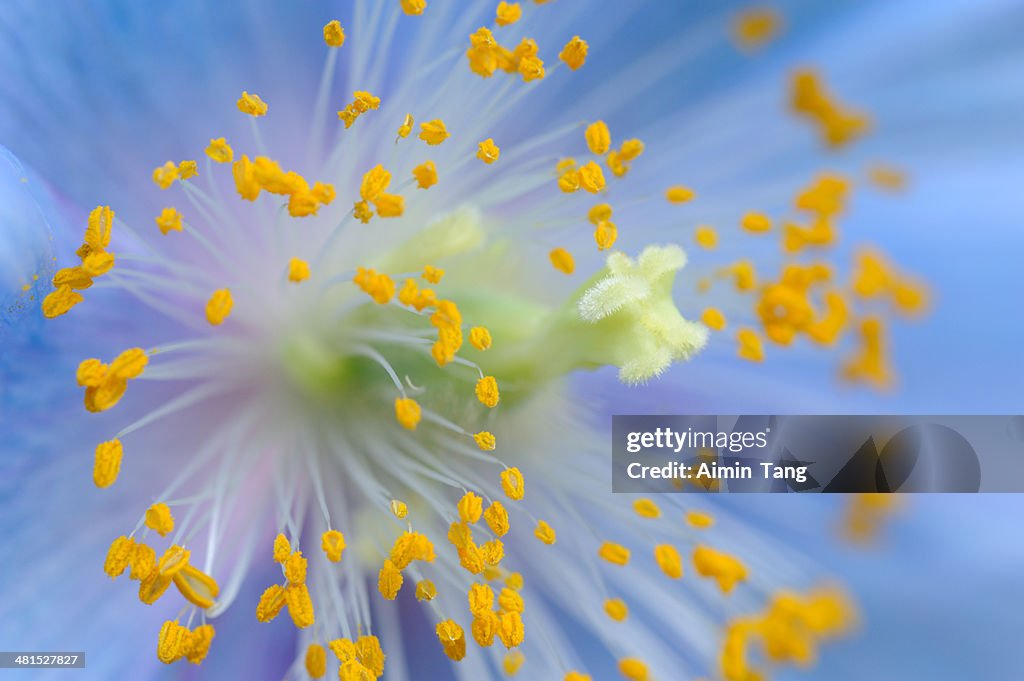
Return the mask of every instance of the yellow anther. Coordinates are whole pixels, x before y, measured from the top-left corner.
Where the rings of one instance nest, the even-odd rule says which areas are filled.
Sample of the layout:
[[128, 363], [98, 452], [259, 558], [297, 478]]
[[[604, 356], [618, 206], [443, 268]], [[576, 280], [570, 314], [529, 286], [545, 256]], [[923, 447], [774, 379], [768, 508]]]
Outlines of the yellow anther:
[[494, 142], [492, 138], [488, 138], [478, 144], [478, 150], [476, 156], [486, 164], [492, 164], [498, 160], [500, 156], [500, 149]]
[[173, 582], [173, 576], [163, 574], [156, 565], [147, 576], [140, 581], [138, 596], [141, 602], [147, 604], [151, 604], [157, 601], [166, 591]]
[[612, 620], [620, 622], [625, 620], [628, 616], [628, 606], [622, 599], [616, 598], [604, 600], [604, 611]]
[[876, 387], [884, 389], [890, 386], [892, 379], [891, 370], [888, 363], [882, 321], [876, 317], [868, 317], [861, 322], [859, 330], [860, 346], [853, 357], [844, 362], [842, 369], [842, 376], [848, 380], [855, 381], [864, 381], [873, 383]]
[[414, 123], [414, 119], [412, 114], [406, 114], [402, 124], [398, 129], [397, 134], [398, 138], [404, 139], [411, 133]]
[[752, 233], [764, 233], [770, 231], [772, 227], [772, 222], [770, 218], [762, 213], [754, 212], [746, 212], [741, 219], [741, 227], [745, 230]]
[[281, 585], [274, 584], [267, 588], [261, 596], [258, 602], [256, 610], [256, 617], [259, 622], [263, 623], [268, 622], [274, 619], [286, 605], [286, 599], [285, 590]]
[[315, 612], [307, 585], [303, 584], [289, 585], [284, 589], [286, 603], [294, 624], [299, 629], [307, 628], [315, 623]]
[[509, 519], [508, 512], [500, 502], [496, 500], [491, 503], [483, 514], [484, 519], [490, 529], [496, 536], [501, 537], [505, 536], [509, 530]]
[[609, 129], [606, 123], [601, 119], [587, 126], [584, 133], [586, 142], [589, 149], [594, 155], [604, 155], [609, 151], [611, 144], [611, 138]]
[[709, 250], [713, 249], [717, 246], [718, 240], [718, 236], [716, 230], [710, 226], [700, 225], [694, 230], [694, 238], [699, 247]]
[[594, 238], [599, 250], [602, 251], [610, 249], [617, 240], [617, 226], [612, 221], [601, 221], [596, 227], [594, 233]]
[[355, 91], [353, 94], [354, 99], [352, 106], [361, 113], [371, 110], [375, 110], [379, 109], [381, 101], [379, 97], [377, 97], [366, 91]]
[[324, 183], [316, 182], [310, 191], [310, 195], [319, 203], [324, 205], [328, 205], [333, 202], [336, 197], [336, 191], [333, 185]]
[[173, 581], [175, 585], [184, 598], [201, 609], [206, 609], [211, 607], [215, 604], [215, 600], [219, 594], [219, 586], [213, 578], [191, 565], [185, 565], [181, 570], [174, 574]]
[[208, 653], [213, 639], [215, 635], [215, 628], [211, 625], [201, 625], [191, 632], [191, 644], [186, 654], [186, 659], [191, 663], [198, 665], [204, 660]]
[[96, 447], [93, 474], [94, 484], [100, 488], [106, 488], [113, 484], [117, 479], [120, 469], [123, 453], [122, 443], [117, 439], [101, 443]]
[[361, 184], [360, 191], [361, 198], [366, 201], [374, 201], [389, 187], [392, 177], [390, 173], [382, 165], [378, 164], [364, 174]]
[[186, 160], [180, 162], [178, 165], [178, 175], [180, 180], [187, 180], [198, 175], [198, 170], [196, 160]]
[[595, 193], [599, 192], [605, 188], [605, 179], [601, 167], [592, 160], [579, 168], [580, 185], [583, 189], [591, 193]]
[[101, 276], [109, 271], [115, 265], [115, 258], [114, 254], [107, 252], [94, 252], [83, 258], [80, 270], [82, 274], [89, 278], [93, 278]]
[[534, 530], [534, 534], [537, 539], [546, 544], [551, 545], [555, 543], [557, 538], [556, 532], [548, 523], [543, 520], [539, 520]]
[[292, 551], [290, 543], [285, 535], [279, 533], [275, 538], [273, 546], [273, 560], [278, 563], [283, 565], [291, 555]]
[[182, 216], [174, 207], [168, 207], [163, 209], [161, 213], [155, 220], [160, 231], [163, 235], [167, 235], [171, 231], [182, 231], [183, 227], [182, 222]]
[[[52, 280], [53, 285], [57, 288], [65, 286], [75, 289], [82, 290], [90, 288], [94, 282], [91, 276], [86, 273], [81, 266], [75, 267], [63, 268], [57, 271]], [[31, 285], [25, 284], [22, 290], [26, 291], [30, 289]]]
[[487, 27], [481, 27], [470, 35], [470, 43], [472, 47], [482, 47], [491, 48], [495, 47], [497, 43], [492, 32]]
[[[304, 661], [306, 670], [308, 674], [311, 678], [320, 678], [326, 675], [326, 650], [322, 645], [315, 643], [311, 643], [307, 648]], [[327, 27], [325, 27], [325, 38], [326, 40]], [[341, 45], [331, 45], [335, 47]]]
[[793, 73], [791, 80], [791, 106], [795, 112], [811, 119], [818, 127], [821, 138], [829, 146], [840, 147], [862, 135], [869, 128], [870, 122], [867, 116], [849, 109], [833, 100], [828, 94], [814, 72], [809, 70], [800, 70]]
[[520, 500], [524, 497], [525, 489], [525, 484], [523, 476], [519, 469], [515, 467], [511, 467], [502, 472], [500, 476], [501, 485], [504, 492], [511, 500]]
[[484, 376], [478, 380], [475, 391], [478, 400], [483, 404], [489, 408], [495, 408], [501, 399], [496, 381], [493, 376]]
[[340, 561], [344, 550], [346, 546], [344, 536], [340, 531], [334, 530], [328, 530], [323, 533], [321, 543], [322, 550], [330, 561], [336, 563]]
[[565, 63], [571, 70], [575, 71], [584, 65], [588, 53], [589, 47], [588, 43], [577, 35], [572, 38], [564, 47], [559, 54], [559, 59]]
[[490, 586], [478, 583], [474, 583], [470, 587], [467, 595], [470, 611], [473, 615], [478, 617], [492, 610], [495, 598], [495, 594]]
[[570, 170], [578, 170], [578, 165], [575, 159], [570, 157], [559, 159], [555, 169], [556, 174], [561, 174]]
[[136, 378], [141, 375], [148, 364], [148, 356], [146, 352], [140, 348], [131, 348], [120, 353], [111, 363], [107, 369], [107, 376], [126, 380]]
[[388, 218], [399, 217], [404, 214], [404, 196], [384, 193], [379, 196], [374, 202], [377, 213], [381, 218]]
[[410, 15], [421, 15], [427, 6], [426, 0], [400, 0], [401, 7], [405, 14]]
[[177, 545], [171, 545], [164, 553], [158, 561], [157, 568], [161, 575], [167, 577], [172, 577], [189, 564], [190, 550]]
[[619, 660], [618, 667], [620, 674], [630, 681], [649, 681], [650, 677], [646, 664], [637, 658], [624, 658]]
[[[477, 349], [483, 351], [489, 349], [492, 345], [492, 338], [489, 331], [486, 327], [473, 327], [470, 331], [470, 343]], [[496, 393], [497, 389], [495, 384], [494, 389]]]
[[503, 612], [500, 616], [500, 625], [497, 633], [500, 640], [505, 647], [509, 649], [519, 646], [523, 642], [525, 635], [525, 631], [520, 612]]
[[157, 656], [162, 663], [169, 664], [185, 656], [191, 641], [191, 632], [175, 620], [164, 622], [158, 635]]
[[726, 325], [726, 319], [723, 313], [715, 307], [709, 307], [704, 310], [701, 317], [701, 320], [705, 325], [714, 330], [719, 331], [724, 329]]
[[390, 505], [390, 510], [395, 517], [399, 519], [404, 519], [408, 513], [408, 507], [404, 502], [397, 500], [391, 500]]
[[485, 566], [490, 566], [495, 567], [499, 565], [504, 556], [504, 544], [499, 540], [492, 540], [480, 545], [479, 550]]
[[429, 145], [438, 145], [445, 141], [449, 136], [449, 134], [444, 123], [441, 119], [435, 119], [421, 124], [421, 131], [418, 137]]
[[212, 160], [217, 163], [228, 163], [232, 161], [234, 156], [232, 147], [228, 144], [225, 138], [221, 138], [211, 139], [209, 144], [205, 151], [206, 155]]
[[634, 500], [633, 504], [633, 508], [636, 514], [641, 517], [651, 519], [657, 518], [661, 516], [661, 511], [655, 502], [650, 499], [644, 498]]
[[621, 160], [628, 163], [639, 157], [645, 151], [645, 144], [640, 140], [635, 138], [624, 141], [620, 147], [619, 154]]
[[391, 300], [395, 293], [395, 283], [390, 277], [382, 273], [378, 273], [372, 269], [366, 269], [359, 267], [356, 275], [352, 281], [362, 290], [366, 293], [378, 304], [382, 305], [387, 303]]
[[713, 578], [717, 581], [719, 587], [723, 593], [730, 593], [737, 583], [746, 580], [748, 574], [746, 566], [738, 559], [730, 555], [699, 544], [693, 551], [693, 561], [695, 569], [701, 576]]
[[335, 48], [342, 47], [345, 41], [345, 34], [343, 28], [338, 20], [332, 20], [323, 27], [323, 37], [326, 44], [330, 47]]
[[47, 295], [42, 304], [42, 310], [45, 317], [52, 318], [63, 315], [76, 305], [82, 301], [83, 297], [75, 291], [69, 285], [65, 284], [57, 287], [55, 291]]
[[494, 435], [487, 431], [482, 431], [473, 435], [474, 440], [478, 447], [483, 451], [493, 451], [496, 447], [496, 439]]
[[243, 91], [241, 96], [237, 102], [237, 108], [243, 113], [256, 117], [264, 116], [267, 112], [268, 106], [257, 94], [253, 94]]
[[462, 627], [452, 620], [446, 620], [436, 625], [436, 633], [446, 655], [453, 661], [460, 661], [465, 657], [466, 651], [466, 643]]
[[283, 566], [285, 576], [289, 583], [293, 585], [305, 583], [307, 574], [308, 564], [307, 559], [303, 556], [301, 551], [294, 551], [285, 562]]
[[117, 405], [127, 390], [127, 380], [113, 376], [108, 376], [99, 387], [87, 387], [84, 397], [84, 405], [89, 412], [103, 412]]
[[564, 675], [563, 681], [592, 681], [591, 676], [580, 672], [574, 671], [569, 671]]
[[237, 192], [239, 193], [240, 197], [246, 200], [253, 201], [258, 197], [262, 189], [260, 182], [256, 179], [255, 172], [255, 166], [245, 154], [240, 159], [234, 162], [232, 166], [232, 172]]
[[661, 544], [654, 547], [654, 557], [656, 562], [665, 575], [672, 579], [680, 579], [683, 574], [682, 560], [678, 551], [674, 546], [667, 544]]
[[529, 55], [521, 58], [518, 65], [518, 71], [522, 76], [524, 82], [530, 82], [536, 80], [543, 79], [545, 76], [544, 62], [536, 55]]
[[688, 202], [692, 200], [696, 197], [695, 191], [685, 186], [677, 185], [668, 188], [665, 193], [666, 200], [671, 203], [676, 204], [680, 204]]
[[233, 306], [233, 299], [229, 289], [219, 289], [212, 294], [205, 308], [205, 313], [207, 321], [212, 325], [216, 326], [222, 324], [230, 314]]
[[135, 543], [134, 548], [129, 558], [129, 564], [131, 568], [129, 578], [137, 580], [142, 580], [154, 571], [156, 567], [156, 559], [155, 552], [153, 548], [143, 543]]
[[420, 290], [414, 279], [406, 279], [403, 285], [402, 289], [400, 289], [397, 296], [400, 303], [407, 306], [413, 306], [420, 296]]
[[434, 185], [438, 182], [438, 178], [436, 166], [432, 160], [428, 160], [413, 169], [412, 173], [417, 182], [418, 189], [427, 189]]
[[457, 506], [461, 520], [465, 523], [474, 524], [479, 521], [483, 511], [483, 499], [471, 491], [467, 491], [457, 504]]
[[570, 275], [574, 272], [575, 266], [574, 259], [570, 252], [563, 248], [559, 247], [549, 251], [549, 258], [553, 267], [565, 274]]
[[109, 577], [114, 578], [121, 575], [128, 566], [135, 548], [135, 541], [126, 536], [120, 536], [113, 541], [106, 556], [103, 570]]
[[781, 19], [776, 10], [768, 7], [751, 7], [740, 12], [733, 21], [732, 31], [734, 40], [741, 49], [752, 50], [762, 47], [778, 34], [781, 23]]
[[357, 660], [371, 672], [374, 678], [378, 678], [383, 675], [385, 660], [385, 656], [380, 645], [379, 639], [376, 636], [368, 635], [359, 637], [354, 644]]
[[367, 201], [359, 201], [354, 204], [353, 215], [354, 217], [364, 224], [368, 223], [373, 216], [373, 213]]
[[521, 595], [514, 589], [507, 587], [499, 592], [498, 601], [500, 609], [504, 612], [511, 612], [522, 613], [524, 610], [524, 601]]
[[400, 571], [391, 560], [385, 560], [383, 566], [379, 572], [378, 577], [378, 589], [381, 595], [387, 600], [394, 600], [402, 586], [404, 579]]
[[695, 511], [689, 511], [686, 515], [686, 522], [692, 527], [698, 529], [705, 529], [711, 527], [714, 523], [714, 517], [705, 512]]
[[757, 332], [749, 328], [742, 328], [737, 331], [738, 354], [741, 358], [756, 362], [762, 362], [764, 358], [764, 353], [762, 341]]
[[450, 543], [457, 549], [463, 549], [469, 546], [472, 542], [472, 532], [467, 523], [463, 522], [455, 522], [450, 525], [449, 531], [447, 537]]
[[498, 614], [490, 610], [485, 610], [475, 616], [472, 623], [471, 630], [473, 637], [477, 644], [484, 648], [491, 647], [500, 627], [500, 619]]
[[891, 166], [879, 164], [873, 164], [868, 170], [868, 179], [878, 188], [891, 191], [900, 191], [906, 188], [908, 183], [906, 173], [899, 169]]
[[296, 283], [302, 282], [310, 277], [310, 268], [308, 262], [302, 259], [293, 256], [289, 261], [288, 276], [289, 281]]
[[620, 566], [624, 566], [628, 564], [630, 559], [630, 550], [624, 546], [611, 542], [605, 542], [600, 547], [598, 553], [599, 557], [612, 564]]
[[503, 0], [498, 5], [496, 9], [496, 23], [500, 26], [505, 26], [513, 24], [520, 20], [522, 13], [521, 5], [517, 2], [508, 3]]
[[515, 676], [525, 662], [525, 657], [521, 651], [510, 651], [503, 659], [502, 664], [503, 669], [508, 676]]
[[732, 274], [734, 279], [734, 284], [737, 290], [742, 291], [750, 291], [757, 287], [757, 277], [752, 262], [745, 260], [734, 262], [728, 269], [728, 273]]
[[161, 536], [165, 536], [174, 529], [175, 521], [173, 516], [168, 506], [163, 503], [155, 503], [145, 511], [145, 525], [156, 532]]
[[437, 595], [437, 589], [433, 582], [429, 580], [423, 580], [417, 583], [415, 595], [418, 601], [432, 601]]
[[360, 113], [354, 108], [352, 104], [348, 104], [344, 109], [337, 111], [338, 118], [344, 122], [346, 130], [355, 122], [355, 120], [359, 117]]
[[161, 189], [165, 190], [171, 186], [178, 177], [179, 173], [178, 166], [171, 161], [167, 161], [165, 164], [155, 169], [152, 174], [152, 179]]
[[396, 418], [401, 425], [410, 430], [414, 430], [417, 426], [421, 419], [422, 413], [420, 405], [414, 400], [410, 398], [396, 398], [395, 403], [395, 408]]
[[588, 221], [596, 226], [602, 222], [611, 220], [613, 213], [612, 205], [605, 203], [600, 203], [592, 207], [588, 212]]
[[508, 575], [505, 582], [508, 587], [517, 591], [522, 589], [524, 585], [523, 577], [521, 573], [515, 572]]
[[575, 168], [568, 168], [561, 172], [558, 178], [558, 185], [561, 191], [565, 193], [573, 193], [579, 190], [581, 183], [581, 176], [579, 170]]
[[620, 178], [626, 175], [630, 169], [630, 164], [624, 161], [620, 151], [612, 151], [606, 156], [605, 160], [608, 167], [614, 176]]

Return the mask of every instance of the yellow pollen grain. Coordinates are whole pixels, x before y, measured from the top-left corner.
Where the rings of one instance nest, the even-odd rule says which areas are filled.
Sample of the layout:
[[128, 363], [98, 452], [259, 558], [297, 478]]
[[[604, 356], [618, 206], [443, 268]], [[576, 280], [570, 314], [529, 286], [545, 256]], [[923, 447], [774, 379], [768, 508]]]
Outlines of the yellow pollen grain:
[[520, 650], [510, 651], [503, 659], [502, 664], [504, 672], [509, 676], [515, 676], [525, 662], [525, 656]]
[[650, 678], [648, 669], [645, 663], [637, 658], [622, 658], [618, 664], [618, 668], [621, 675], [630, 681], [649, 681]]
[[178, 174], [180, 180], [187, 180], [198, 175], [198, 170], [196, 160], [186, 160], [180, 162], [178, 166]]
[[650, 499], [644, 498], [634, 500], [633, 504], [633, 508], [636, 514], [643, 518], [654, 519], [661, 516], [661, 511], [655, 502]]
[[483, 351], [488, 350], [492, 345], [492, 338], [489, 330], [485, 327], [472, 327], [470, 331], [470, 343], [477, 349]]
[[315, 623], [315, 613], [314, 608], [307, 585], [303, 584], [291, 584], [285, 588], [285, 601], [295, 626], [300, 629], [308, 628]]
[[592, 681], [592, 676], [576, 671], [569, 671], [564, 675], [563, 681]]
[[332, 529], [324, 532], [321, 539], [321, 547], [329, 561], [336, 563], [341, 561], [346, 544], [344, 536], [340, 531]]
[[326, 652], [323, 646], [316, 643], [312, 643], [307, 648], [304, 661], [306, 670], [308, 674], [311, 678], [320, 678], [326, 675]]
[[165, 164], [155, 169], [152, 174], [153, 181], [157, 184], [160, 189], [165, 190], [169, 188], [178, 177], [179, 170], [177, 165], [168, 160]]
[[433, 582], [425, 579], [417, 583], [415, 594], [418, 601], [430, 601], [437, 597], [437, 589]]
[[211, 296], [205, 307], [205, 315], [208, 322], [212, 325], [216, 326], [220, 325], [227, 319], [231, 312], [233, 307], [233, 299], [229, 289], [217, 289]]
[[414, 123], [414, 119], [411, 113], [406, 115], [397, 131], [397, 135], [399, 139], [404, 139], [411, 133]]
[[296, 257], [289, 259], [288, 278], [289, 282], [298, 283], [304, 281], [310, 277], [310, 267], [307, 261]]
[[407, 504], [401, 501], [392, 499], [390, 503], [390, 510], [395, 517], [399, 519], [404, 519], [408, 513], [408, 508]]
[[486, 164], [490, 165], [497, 161], [500, 156], [500, 148], [494, 142], [493, 138], [488, 138], [478, 144], [477, 158], [481, 160]]
[[426, 0], [400, 0], [400, 4], [402, 9], [405, 14], [415, 16], [422, 15], [427, 5]]
[[438, 182], [438, 176], [436, 166], [432, 160], [428, 160], [412, 169], [412, 174], [417, 183], [418, 189], [427, 189], [434, 185]]
[[597, 226], [600, 222], [612, 220], [613, 210], [610, 204], [604, 203], [600, 203], [592, 207], [588, 212], [588, 221]]
[[500, 625], [498, 631], [498, 636], [502, 643], [506, 648], [510, 649], [521, 645], [525, 637], [525, 631], [520, 612], [503, 612], [500, 616]]
[[389, 187], [392, 177], [390, 173], [382, 165], [378, 164], [365, 173], [362, 179], [360, 190], [360, 196], [365, 201], [374, 201]]
[[581, 178], [579, 170], [575, 168], [568, 168], [561, 171], [558, 180], [558, 185], [561, 191], [565, 193], [573, 193], [579, 190], [581, 185]]
[[377, 215], [383, 218], [390, 218], [399, 217], [404, 214], [404, 199], [401, 195], [387, 194], [381, 194], [374, 202], [374, 205], [377, 211]]
[[459, 501], [457, 506], [461, 520], [466, 523], [473, 524], [479, 521], [483, 511], [483, 499], [471, 491], [467, 491]]
[[688, 524], [695, 529], [705, 529], [711, 527], [714, 523], [714, 518], [709, 513], [698, 511], [688, 511], [685, 517]]
[[572, 38], [563, 48], [559, 55], [559, 59], [565, 63], [573, 72], [583, 66], [586, 60], [589, 48], [588, 43], [577, 35]]
[[513, 500], [520, 500], [524, 497], [525, 489], [525, 485], [523, 476], [519, 469], [515, 467], [511, 467], [502, 472], [500, 476], [501, 485], [503, 490], [508, 497]]
[[733, 39], [739, 48], [747, 50], [752, 50], [760, 48], [769, 42], [776, 36], [780, 29], [781, 19], [776, 10], [768, 7], [751, 7], [738, 14], [733, 21], [732, 30]]
[[605, 600], [603, 605], [605, 613], [613, 620], [619, 622], [624, 621], [628, 616], [628, 606], [622, 599], [616, 598]]
[[586, 143], [592, 154], [602, 156], [609, 151], [611, 144], [611, 137], [609, 129], [607, 125], [604, 121], [599, 120], [587, 126], [584, 133]]
[[440, 622], [436, 627], [436, 633], [446, 655], [453, 661], [460, 661], [465, 657], [466, 651], [466, 645], [464, 632], [461, 626], [451, 619]]
[[343, 28], [338, 20], [332, 20], [323, 27], [323, 37], [325, 42], [329, 47], [336, 48], [342, 47], [345, 41], [345, 34]]
[[678, 551], [674, 546], [667, 544], [661, 544], [654, 547], [654, 558], [659, 567], [665, 575], [672, 579], [680, 579], [683, 573], [682, 560]]
[[747, 328], [742, 328], [737, 331], [738, 356], [744, 359], [755, 362], [762, 362], [764, 359], [764, 352], [761, 338], [754, 329]]
[[705, 325], [714, 330], [719, 331], [723, 330], [726, 326], [726, 319], [723, 313], [718, 308], [710, 307], [702, 311], [701, 320]]
[[291, 585], [301, 584], [305, 583], [307, 574], [308, 564], [307, 559], [303, 556], [301, 551], [296, 551], [288, 557], [283, 566], [285, 577]]
[[505, 536], [508, 532], [510, 528], [508, 512], [500, 501], [495, 500], [491, 503], [483, 514], [484, 519], [489, 528], [496, 536], [501, 537]]
[[258, 622], [268, 622], [274, 619], [286, 605], [285, 591], [283, 587], [277, 584], [273, 584], [264, 591], [259, 600], [256, 609], [256, 617]]
[[414, 431], [421, 420], [422, 414], [420, 405], [414, 400], [410, 398], [396, 398], [395, 403], [395, 408], [396, 418], [401, 425], [407, 429]]
[[624, 566], [628, 564], [630, 559], [630, 550], [622, 545], [611, 542], [604, 542], [598, 550], [598, 556], [609, 563], [620, 566]]
[[594, 233], [594, 238], [599, 250], [602, 251], [610, 249], [616, 243], [618, 234], [616, 224], [610, 221], [602, 221], [596, 227]]
[[440, 283], [445, 274], [445, 270], [428, 265], [425, 266], [421, 277], [428, 282], [436, 285]]
[[741, 217], [741, 227], [746, 231], [753, 233], [764, 233], [770, 231], [772, 227], [772, 223], [771, 219], [762, 213], [754, 212], [748, 212]]
[[585, 190], [591, 193], [596, 193], [602, 191], [605, 187], [605, 179], [601, 167], [592, 160], [579, 168], [579, 176], [580, 186]]
[[155, 503], [146, 510], [145, 515], [145, 525], [156, 532], [161, 536], [165, 536], [174, 529], [175, 521], [173, 516], [168, 506], [163, 503]]
[[284, 535], [279, 533], [275, 538], [273, 546], [273, 558], [275, 562], [282, 564], [291, 556], [291, 548], [290, 543]]
[[256, 117], [264, 116], [268, 110], [268, 106], [257, 94], [253, 94], [243, 91], [236, 104], [238, 109], [243, 113]]
[[573, 274], [575, 267], [574, 259], [570, 252], [561, 247], [557, 247], [549, 252], [549, 258], [553, 267], [563, 273], [569, 275]]
[[119, 474], [123, 453], [122, 443], [117, 439], [100, 443], [95, 450], [95, 455], [93, 473], [94, 484], [99, 488], [107, 488], [115, 482]]

